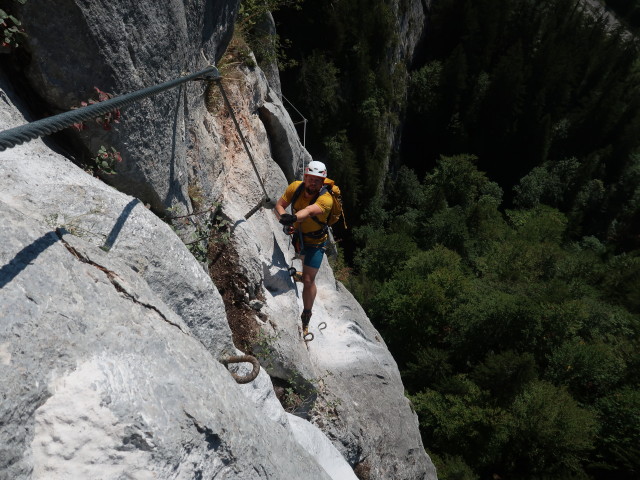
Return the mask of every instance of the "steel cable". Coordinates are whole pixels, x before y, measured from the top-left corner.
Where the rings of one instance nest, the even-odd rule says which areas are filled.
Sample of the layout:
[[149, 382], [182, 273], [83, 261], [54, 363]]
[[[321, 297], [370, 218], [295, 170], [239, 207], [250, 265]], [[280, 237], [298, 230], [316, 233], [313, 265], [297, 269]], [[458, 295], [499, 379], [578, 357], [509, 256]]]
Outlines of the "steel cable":
[[251, 163], [260, 185], [264, 194], [264, 198], [263, 203], [267, 203], [271, 202], [270, 198], [263, 183], [254, 160], [246, 140], [241, 130], [233, 108], [230, 102], [226, 92], [223, 86], [220, 77], [216, 80], [224, 101], [228, 109], [239, 136]]
[[183, 83], [194, 80], [215, 80], [219, 78], [219, 72], [215, 66], [210, 66], [206, 69], [164, 83], [149, 87], [93, 104], [39, 120], [17, 127], [0, 132], [0, 152], [40, 137], [46, 136], [78, 123], [89, 120], [139, 101], [145, 98], [173, 88]]

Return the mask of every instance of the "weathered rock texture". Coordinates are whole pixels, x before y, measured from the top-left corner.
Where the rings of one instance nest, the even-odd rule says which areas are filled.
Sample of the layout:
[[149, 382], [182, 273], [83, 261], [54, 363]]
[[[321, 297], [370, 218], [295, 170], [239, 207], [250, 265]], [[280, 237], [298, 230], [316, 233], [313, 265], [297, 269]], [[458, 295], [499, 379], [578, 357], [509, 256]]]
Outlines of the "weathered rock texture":
[[[356, 478], [352, 467], [374, 479], [435, 479], [435, 470], [425, 452], [393, 358], [355, 299], [335, 280], [326, 259], [318, 279], [318, 296], [311, 325], [317, 339], [306, 345], [298, 335], [300, 293], [286, 272], [294, 252], [271, 211], [264, 208], [245, 218], [267, 195], [273, 202], [300, 171], [300, 160], [309, 159], [279, 98], [258, 68], [228, 67], [223, 81], [256, 166], [254, 170], [227, 108], [209, 98], [210, 113], [205, 107], [204, 85], [193, 83], [123, 110], [123, 122], [110, 132], [85, 131], [80, 138], [87, 149], [107, 142], [122, 152], [124, 160], [111, 182], [120, 192], [91, 176], [38, 141], [0, 154], [0, 203], [4, 227], [0, 235], [0, 478], [223, 478], [236, 479]], [[86, 96], [94, 85], [120, 94], [207, 66], [207, 59], [218, 59], [228, 39], [237, 2], [195, 0], [187, 2], [67, 0], [61, 3], [26, 2], [23, 12], [32, 59], [26, 71], [30, 87], [53, 108], [65, 109]], [[186, 232], [202, 233], [207, 217], [196, 215], [180, 221], [183, 241], [156, 215], [172, 205], [172, 216], [206, 210], [216, 205], [228, 223], [229, 244], [238, 254], [236, 294], [249, 322], [260, 326], [253, 348], [259, 354], [264, 370], [252, 384], [238, 386], [218, 360], [236, 352], [222, 298], [200, 262], [184, 246]], [[25, 123], [13, 104], [17, 96], [3, 81], [0, 129]], [[277, 400], [272, 379], [277, 388], [287, 388], [299, 401], [284, 405], [299, 418], [291, 419]]]
[[[202, 70], [220, 57], [230, 38], [238, 2], [230, 0], [196, 0], [188, 2], [178, 0], [140, 1], [132, 2], [120, 1], [63, 0], [54, 2], [28, 1], [17, 11], [27, 32], [26, 48], [35, 53], [26, 70], [27, 78], [31, 85], [54, 110], [65, 111], [94, 96], [94, 87], [116, 94], [123, 94], [180, 77], [184, 73]], [[202, 101], [203, 84], [191, 83], [128, 107], [119, 129], [110, 132], [97, 130], [82, 138], [93, 155], [102, 144], [114, 146], [126, 160], [118, 168], [119, 174], [109, 181], [120, 190], [134, 195], [158, 211], [174, 205], [188, 203], [187, 179], [189, 161], [204, 162], [207, 158], [192, 157], [192, 140], [188, 131], [201, 121], [204, 109]]]
[[[212, 282], [171, 229], [135, 199], [110, 188], [36, 141], [0, 154], [0, 205], [4, 227], [0, 233], [0, 419], [0, 479], [220, 478], [237, 479], [297, 478], [309, 469], [313, 478], [332, 478], [296, 440], [264, 372], [249, 389], [238, 386], [218, 360], [235, 353], [221, 298]], [[18, 113], [7, 105], [0, 111], [0, 129], [15, 126]], [[336, 467], [337, 451], [329, 465]], [[251, 388], [259, 388], [259, 396]]]
[[411, 65], [423, 41], [427, 25], [427, 15], [431, 4], [431, 0], [391, 0], [390, 3], [394, 12], [397, 23], [396, 28], [396, 32], [398, 32], [396, 48], [392, 51], [389, 65], [393, 66], [399, 62]]
[[87, 478], [98, 479], [131, 478], [141, 479], [164, 478], [296, 478], [299, 474], [302, 463], [312, 471], [312, 478], [329, 478], [304, 449], [295, 442], [284, 427], [266, 419], [239, 390], [226, 371], [191, 333], [181, 318], [171, 311], [130, 267], [71, 234], [53, 230], [1, 201], [4, 224], [1, 234], [2, 290], [2, 391], [0, 439], [0, 477], [8, 479], [32, 478], [43, 479]]

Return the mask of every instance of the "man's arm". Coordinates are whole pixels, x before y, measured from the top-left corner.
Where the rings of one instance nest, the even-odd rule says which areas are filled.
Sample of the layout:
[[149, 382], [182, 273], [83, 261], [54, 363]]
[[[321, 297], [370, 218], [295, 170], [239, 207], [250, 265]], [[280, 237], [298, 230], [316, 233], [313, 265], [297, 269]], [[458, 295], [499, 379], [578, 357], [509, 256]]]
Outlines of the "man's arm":
[[319, 196], [315, 203], [312, 204], [295, 213], [300, 223], [310, 217], [318, 216], [326, 213], [328, 214], [332, 207], [332, 198], [329, 194], [325, 193], [324, 195]]
[[294, 223], [300, 223], [302, 222], [311, 216], [315, 216], [320, 214], [324, 211], [316, 204], [310, 205], [301, 210], [297, 211], [295, 215], [291, 215], [287, 214], [285, 209], [290, 204], [281, 198], [276, 204], [275, 211], [277, 217], [283, 225], [291, 225]]
[[280, 220], [281, 215], [285, 213], [286, 213], [286, 208], [289, 206], [289, 202], [287, 202], [281, 197], [277, 202], [275, 208], [276, 217]]
[[314, 203], [314, 204], [308, 206], [303, 209], [296, 212], [297, 222], [299, 223], [303, 221], [312, 216], [316, 216], [322, 214], [323, 210], [318, 205]]

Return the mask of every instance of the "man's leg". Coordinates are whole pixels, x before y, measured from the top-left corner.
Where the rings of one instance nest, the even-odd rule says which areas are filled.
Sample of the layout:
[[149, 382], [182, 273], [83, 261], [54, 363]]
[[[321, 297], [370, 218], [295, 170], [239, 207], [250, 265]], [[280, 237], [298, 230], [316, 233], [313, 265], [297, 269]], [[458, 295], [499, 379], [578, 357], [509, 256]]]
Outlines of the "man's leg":
[[303, 301], [304, 309], [311, 311], [312, 309], [317, 292], [317, 288], [315, 283], [315, 279], [319, 269], [304, 265], [302, 273], [303, 279], [303, 288], [302, 297]]
[[304, 265], [302, 274], [303, 284], [303, 290], [302, 294], [303, 304], [304, 307], [301, 316], [303, 335], [306, 338], [311, 317], [313, 304], [316, 296], [317, 290], [315, 283], [315, 277], [319, 269]]
[[321, 264], [324, 252], [323, 247], [306, 247], [304, 252], [305, 256], [303, 263], [302, 277], [303, 287], [302, 297], [304, 308], [301, 317], [303, 328], [303, 335], [307, 335], [308, 327], [312, 313], [312, 309], [317, 293], [317, 288], [315, 283], [315, 279]]

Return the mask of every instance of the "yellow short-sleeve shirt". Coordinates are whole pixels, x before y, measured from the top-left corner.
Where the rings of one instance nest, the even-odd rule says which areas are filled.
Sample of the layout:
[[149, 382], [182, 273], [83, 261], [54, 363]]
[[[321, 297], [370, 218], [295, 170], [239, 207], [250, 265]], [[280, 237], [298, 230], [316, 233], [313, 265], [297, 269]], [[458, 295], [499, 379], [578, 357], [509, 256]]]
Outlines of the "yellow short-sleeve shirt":
[[[314, 245], [320, 244], [326, 240], [327, 236], [326, 234], [319, 238], [312, 238], [304, 236], [304, 234], [321, 230], [322, 226], [309, 217], [299, 224], [297, 224], [303, 233], [305, 244]], [[330, 193], [326, 192], [318, 197], [315, 203], [323, 212], [316, 217], [323, 225], [326, 224], [329, 214], [333, 205], [333, 199]], [[293, 181], [287, 188], [281, 198], [287, 203], [290, 204], [297, 189], [303, 181]], [[303, 191], [296, 200], [295, 204], [292, 207], [294, 213], [307, 207], [313, 199], [313, 197], [305, 199]]]

